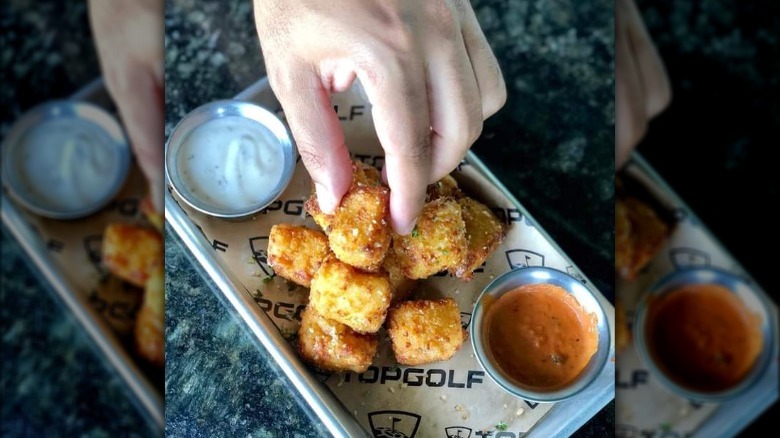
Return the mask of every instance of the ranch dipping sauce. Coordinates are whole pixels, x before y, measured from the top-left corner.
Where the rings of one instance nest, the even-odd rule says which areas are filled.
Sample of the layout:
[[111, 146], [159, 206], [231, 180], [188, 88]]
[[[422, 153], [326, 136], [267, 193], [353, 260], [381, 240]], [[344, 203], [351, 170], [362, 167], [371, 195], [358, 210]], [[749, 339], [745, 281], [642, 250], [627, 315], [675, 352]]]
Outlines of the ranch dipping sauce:
[[192, 195], [215, 207], [234, 210], [243, 209], [260, 201], [274, 189], [282, 177], [284, 166], [284, 156], [277, 139], [271, 131], [260, 123], [244, 117], [234, 116], [226, 116], [212, 119], [195, 128], [184, 140], [178, 152], [177, 165], [181, 179]]
[[104, 200], [115, 188], [113, 182], [121, 171], [122, 157], [120, 149], [111, 144], [111, 140], [100, 127], [87, 120], [72, 119], [52, 119], [36, 125], [27, 131], [21, 139], [14, 154], [13, 162], [16, 167], [20, 184], [35, 203], [48, 209], [60, 211], [70, 211], [89, 207]]
[[551, 392], [566, 385], [578, 377], [598, 348], [598, 334], [596, 316], [586, 312], [576, 298], [561, 287], [550, 284], [526, 284], [508, 292], [491, 302], [486, 302], [484, 329], [487, 334], [487, 350], [503, 373], [522, 387]]

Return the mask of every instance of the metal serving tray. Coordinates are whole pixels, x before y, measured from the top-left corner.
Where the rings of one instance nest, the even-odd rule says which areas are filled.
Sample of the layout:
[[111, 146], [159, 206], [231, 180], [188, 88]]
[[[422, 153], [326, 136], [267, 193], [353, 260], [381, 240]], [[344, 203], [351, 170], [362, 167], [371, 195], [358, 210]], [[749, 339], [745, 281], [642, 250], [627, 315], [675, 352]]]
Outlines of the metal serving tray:
[[[161, 431], [164, 426], [163, 397], [159, 388], [155, 387], [107, 321], [112, 302], [98, 300], [83, 287], [83, 282], [79, 286], [68, 275], [79, 275], [73, 272], [67, 273], [55, 262], [52, 255], [59, 244], [53, 240], [46, 241], [38, 228], [31, 223], [32, 214], [24, 210], [13, 201], [4, 189], [2, 199], [2, 220], [23, 249], [26, 255], [42, 275], [48, 285], [57, 295], [94, 342], [100, 355], [113, 367], [130, 391], [132, 400], [146, 417]], [[113, 104], [104, 87], [102, 79], [96, 79], [72, 95], [69, 99], [89, 102], [113, 112]], [[95, 257], [90, 251], [90, 241], [84, 240], [83, 265], [90, 265], [90, 259]], [[96, 214], [86, 219], [86, 223], [78, 225], [79, 231], [88, 230], [95, 227], [90, 225], [92, 220], [96, 220]], [[118, 306], [125, 317], [126, 306]], [[104, 210], [118, 207], [109, 205]], [[95, 270], [91, 265], [85, 270]]]
[[633, 311], [645, 290], [667, 273], [683, 268], [714, 267], [735, 274], [750, 283], [768, 308], [766, 313], [774, 316], [774, 358], [756, 385], [737, 398], [725, 403], [702, 403], [688, 400], [673, 394], [662, 386], [639, 358], [633, 342], [618, 352], [616, 422], [616, 436], [624, 438], [651, 436], [688, 437], [728, 437], [736, 435], [778, 399], [778, 337], [777, 330], [778, 308], [725, 248], [672, 189], [638, 153], [634, 153], [624, 172], [641, 185], [667, 210], [674, 213], [675, 227], [667, 243], [634, 281], [616, 280], [616, 290], [624, 305], [629, 326], [633, 317]]
[[[448, 436], [546, 437], [570, 435], [614, 398], [614, 308], [592, 284], [512, 195], [490, 172], [474, 154], [468, 153], [463, 166], [468, 169], [458, 173], [483, 182], [485, 192], [501, 198], [504, 220], [512, 216], [514, 230], [522, 228], [524, 238], [540, 247], [535, 253], [526, 245], [523, 250], [502, 251], [506, 243], [487, 261], [481, 280], [473, 279], [473, 285], [446, 283], [446, 291], [478, 288], [471, 299], [462, 292], [459, 297], [463, 324], [468, 326], [472, 301], [493, 275], [517, 266], [546, 265], [569, 273], [581, 279], [594, 293], [607, 315], [610, 328], [610, 359], [592, 385], [574, 397], [565, 401], [541, 406], [526, 402], [523, 409], [517, 408], [523, 401], [505, 394], [486, 377], [475, 361], [469, 340], [452, 361], [469, 364], [469, 370], [416, 369], [409, 367], [397, 368], [392, 361], [358, 376], [353, 374], [325, 375], [311, 371], [300, 359], [285, 335], [289, 335], [295, 312], [302, 304], [276, 303], [286, 305], [282, 310], [258, 289], [280, 283], [263, 261], [264, 237], [251, 237], [267, 226], [271, 216], [289, 222], [313, 224], [300, 208], [304, 191], [309, 191], [302, 162], [297, 165], [297, 175], [274, 212], [269, 209], [246, 221], [237, 223], [206, 216], [179, 203], [169, 189], [166, 194], [165, 207], [166, 221], [188, 249], [191, 257], [203, 268], [202, 274], [209, 277], [282, 369], [293, 384], [334, 436], [422, 436], [444, 433]], [[237, 95], [236, 99], [254, 102], [279, 113], [280, 107], [266, 80], [262, 79]], [[350, 130], [359, 130], [364, 136], [372, 127], [351, 125], [347, 122], [357, 115], [369, 116], [371, 107], [364, 101], [354, 106], [334, 95], [334, 104], [340, 106], [348, 142], [356, 138]], [[502, 407], [512, 406], [511, 415], [525, 415], [525, 428], [498, 430], [493, 419], [475, 425], [477, 417], [487, 418]], [[466, 372], [477, 389], [465, 396]], [[499, 405], [481, 408], [478, 401], [481, 397]], [[386, 357], [388, 348], [380, 345], [380, 361]], [[433, 385], [421, 386], [432, 376], [441, 376], [441, 380], [432, 379]], [[407, 382], [399, 377], [415, 373], [417, 377]], [[282, 204], [294, 206], [282, 216]], [[252, 230], [248, 236], [236, 229]], [[456, 281], [440, 277], [435, 282]], [[359, 91], [351, 98], [361, 99]], [[446, 368], [450, 361], [438, 365]]]

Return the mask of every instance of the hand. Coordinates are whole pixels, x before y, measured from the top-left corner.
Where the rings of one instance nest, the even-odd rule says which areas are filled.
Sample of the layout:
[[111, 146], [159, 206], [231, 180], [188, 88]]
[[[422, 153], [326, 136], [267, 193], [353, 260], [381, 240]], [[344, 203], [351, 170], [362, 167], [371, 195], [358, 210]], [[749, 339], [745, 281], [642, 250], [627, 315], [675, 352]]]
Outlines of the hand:
[[117, 105], [137, 160], [149, 183], [152, 201], [156, 211], [163, 212], [164, 186], [163, 158], [164, 154], [164, 43], [163, 0], [89, 0], [89, 16], [104, 78], [108, 90]]
[[380, 0], [345, 0], [338, 2], [311, 0], [255, 0], [255, 20], [271, 86], [281, 103], [305, 165], [314, 181], [320, 209], [329, 214], [333, 211], [351, 184], [351, 166], [343, 132], [330, 101], [330, 93], [348, 90], [355, 79], [359, 79], [373, 108], [373, 119], [379, 139], [386, 153], [384, 170], [391, 191], [390, 208], [392, 225], [399, 234], [409, 234], [424, 203], [426, 186], [445, 176], [457, 166], [481, 132], [483, 120], [502, 108], [506, 98], [505, 85], [497, 62], [480, 28], [468, 0], [402, 0], [389, 2]]
[[616, 138], [615, 164], [617, 170], [627, 161], [632, 150], [644, 136], [649, 122], [652, 118], [664, 110], [671, 100], [671, 88], [662, 62], [651, 40], [633, 0], [619, 0], [615, 2], [616, 30], [615, 50]]

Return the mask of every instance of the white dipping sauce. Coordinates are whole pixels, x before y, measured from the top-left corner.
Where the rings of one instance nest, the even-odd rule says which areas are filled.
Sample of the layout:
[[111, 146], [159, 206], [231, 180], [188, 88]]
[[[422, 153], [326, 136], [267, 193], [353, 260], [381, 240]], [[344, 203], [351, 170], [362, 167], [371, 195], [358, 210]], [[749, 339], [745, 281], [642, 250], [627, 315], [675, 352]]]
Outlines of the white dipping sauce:
[[178, 170], [182, 181], [193, 195], [209, 205], [222, 209], [241, 210], [258, 203], [267, 197], [281, 179], [284, 165], [283, 151], [278, 140], [271, 131], [258, 122], [238, 116], [227, 116], [210, 120], [195, 128], [184, 140], [178, 153]]
[[98, 126], [91, 122], [77, 119], [52, 119], [37, 125], [26, 132], [16, 150], [14, 163], [19, 171], [19, 180], [35, 203], [57, 211], [72, 211], [92, 206], [104, 200], [115, 188], [114, 181], [120, 169], [121, 157], [119, 149], [112, 144], [109, 136]]

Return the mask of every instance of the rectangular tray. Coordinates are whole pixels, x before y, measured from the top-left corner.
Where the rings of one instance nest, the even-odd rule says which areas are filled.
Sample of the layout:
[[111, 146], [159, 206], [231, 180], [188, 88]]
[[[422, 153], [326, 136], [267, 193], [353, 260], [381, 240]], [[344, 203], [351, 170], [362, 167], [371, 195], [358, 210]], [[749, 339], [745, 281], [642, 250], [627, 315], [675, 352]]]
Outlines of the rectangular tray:
[[[617, 375], [616, 436], [626, 438], [650, 436], [664, 432], [670, 436], [727, 437], [736, 435], [778, 399], [778, 357], [774, 360], [762, 379], [748, 392], [730, 402], [718, 404], [704, 404], [692, 403], [669, 392], [656, 381], [639, 358], [632, 342], [617, 354]], [[680, 267], [713, 266], [741, 276], [754, 284], [777, 318], [778, 308], [749, 275], [676, 193], [638, 153], [634, 153], [624, 171], [642, 185], [668, 210], [674, 212], [676, 220], [675, 228], [668, 241], [637, 279], [631, 282], [620, 279], [616, 280], [616, 290], [624, 305], [628, 322], [630, 327], [634, 309], [645, 289], [666, 274]], [[778, 336], [777, 331], [774, 336], [777, 351]]]
[[[98, 351], [116, 372], [130, 391], [131, 399], [140, 410], [159, 430], [163, 430], [164, 424], [163, 402], [161, 392], [153, 384], [123, 344], [104, 316], [91, 301], [89, 294], [71, 280], [51, 257], [51, 245], [47, 245], [39, 231], [26, 217], [27, 213], [10, 198], [3, 187], [1, 214], [3, 222], [20, 245], [28, 258], [40, 272], [48, 286], [60, 299], [93, 341]], [[90, 102], [112, 112], [113, 104], [103, 85], [103, 81], [99, 78], [91, 82], [71, 96], [71, 100]], [[84, 257], [84, 263], [89, 264], [89, 257]], [[91, 228], [87, 223], [82, 229]]]
[[[348, 410], [334, 393], [344, 394], [347, 390], [341, 388], [345, 379], [343, 374], [338, 382], [329, 381], [330, 388], [324, 383], [328, 377], [312, 372], [300, 359], [275, 322], [259, 305], [257, 294], [253, 295], [228, 265], [224, 251], [225, 243], [212, 242], [206, 237], [205, 232], [189, 214], [198, 215], [187, 207], [182, 207], [170, 191], [166, 193], [165, 208], [166, 220], [204, 271], [215, 283], [220, 292], [235, 309], [251, 331], [264, 346], [332, 434], [336, 436], [371, 436], [364, 426], [374, 426], [371, 415], [380, 413], [419, 418], [417, 414], [397, 411], [379, 411], [361, 415], [362, 424], [354, 417], [359, 409]], [[574, 398], [545, 407], [549, 408], [524, 436], [569, 436], [614, 398], [614, 361], [610, 360], [592, 385]], [[610, 357], [614, 360], [614, 308], [579, 271], [574, 264], [519, 203], [489, 171], [475, 155], [469, 152], [465, 161], [491, 184], [518, 212], [518, 221], [522, 218], [525, 226], [537, 230], [534, 235], [549, 253], [552, 266], [579, 276], [594, 293], [607, 314], [611, 333]], [[273, 111], [280, 109], [266, 79], [262, 79], [237, 95], [235, 99], [255, 102]], [[205, 229], [219, 228], [219, 219], [198, 216]], [[470, 433], [471, 429], [442, 423], [440, 433], [445, 433], [448, 426]], [[246, 262], [239, 265], [233, 265], [246, 278]], [[499, 436], [517, 436], [513, 431], [498, 432]], [[366, 391], [363, 395], [368, 398], [377, 397], [377, 392]], [[293, 220], [301, 221], [301, 212], [292, 212]], [[361, 107], [356, 111], [366, 115], [370, 109]], [[389, 386], [380, 386], [383, 391], [396, 392]], [[485, 428], [494, 428], [494, 424], [484, 424]], [[237, 240], [232, 244], [247, 246]], [[459, 400], [467, 406], [468, 400]], [[451, 404], [441, 405], [451, 409]], [[294, 180], [291, 185], [302, 182]], [[471, 351], [471, 346], [462, 347]], [[353, 128], [361, 131], [365, 127]], [[484, 376], [486, 382], [490, 379]]]

